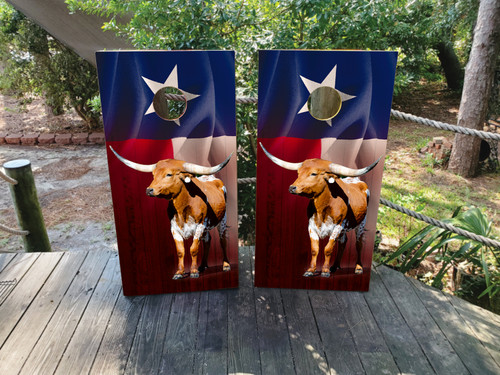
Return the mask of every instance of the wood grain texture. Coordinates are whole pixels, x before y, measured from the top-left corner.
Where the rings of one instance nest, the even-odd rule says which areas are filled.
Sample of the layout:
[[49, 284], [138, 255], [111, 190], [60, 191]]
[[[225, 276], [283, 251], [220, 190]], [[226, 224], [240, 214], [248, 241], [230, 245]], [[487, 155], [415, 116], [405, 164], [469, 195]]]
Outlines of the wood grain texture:
[[63, 375], [72, 373], [76, 368], [79, 373], [88, 373], [90, 370], [104, 333], [110, 316], [115, 304], [121, 286], [120, 279], [120, 275], [117, 256], [114, 253], [109, 259], [100, 278], [95, 287], [91, 298], [68, 345], [64, 354], [59, 363], [55, 373]]
[[202, 294], [201, 298], [196, 350], [196, 355], [194, 363], [193, 373], [198, 374], [205, 374], [228, 373], [227, 365], [228, 343], [228, 308], [227, 293], [220, 291], [212, 291]]
[[318, 328], [314, 316], [307, 291], [302, 290], [282, 289], [281, 293], [286, 319], [290, 340], [295, 369], [298, 373], [323, 374], [328, 371], [328, 364]]
[[[81, 252], [73, 256], [63, 256], [48, 278], [31, 304], [17, 324], [15, 328], [11, 333], [8, 341], [2, 348], [0, 352], [0, 361], [2, 369], [8, 369], [8, 372], [15, 373], [19, 372], [23, 365], [35, 346], [61, 301], [65, 295], [68, 288], [86, 257], [87, 253]], [[31, 333], [26, 336], [26, 332]]]
[[255, 290], [255, 301], [257, 321], [258, 337], [262, 373], [267, 374], [284, 374], [294, 372], [294, 363], [290, 344], [290, 340], [279, 289], [274, 289], [260, 288]]
[[[381, 279], [380, 275], [375, 270], [372, 274], [370, 289], [370, 293], [364, 295], [370, 309], [399, 368], [403, 373], [420, 374], [430, 374], [434, 372], [412, 332], [404, 320], [395, 303], [390, 296]], [[379, 302], [384, 301], [384, 303]]]
[[[93, 291], [102, 273], [111, 253], [107, 252], [88, 253], [80, 268], [73, 269], [66, 267], [66, 272], [75, 272], [73, 279], [57, 308], [29, 356], [23, 367], [23, 372], [35, 374], [36, 373], [50, 374], [54, 372], [70, 340], [74, 333], [80, 319], [84, 313]], [[77, 258], [69, 253], [64, 256], [70, 258]]]
[[250, 373], [255, 374], [260, 373], [260, 358], [258, 340], [256, 311], [252, 272], [253, 262], [253, 248], [247, 247], [241, 247], [239, 257], [239, 289], [227, 290], [228, 300], [228, 373]]
[[491, 356], [474, 334], [446, 297], [441, 291], [427, 286], [413, 279], [409, 279], [423, 303], [431, 315], [445, 335], [460, 358], [469, 371], [474, 374], [498, 374], [499, 368]]
[[6, 264], [0, 275], [0, 280], [5, 278], [20, 280], [0, 308], [1, 319], [0, 332], [5, 336], [0, 345], [0, 374], [8, 374], [136, 374], [197, 374], [395, 374], [399, 373], [452, 374], [499, 374], [498, 343], [500, 336], [500, 323], [497, 315], [424, 285], [382, 265], [373, 271], [371, 289], [368, 293], [256, 288], [252, 284], [253, 248], [242, 248], [240, 255], [240, 289], [130, 297], [122, 296], [117, 254], [112, 252], [21, 254], [15, 256], [0, 254], [0, 264]]
[[163, 352], [159, 372], [161, 374], [174, 374], [187, 372], [192, 374], [195, 359], [197, 355], [196, 348], [196, 343], [198, 339], [199, 328], [198, 324], [200, 311], [200, 301], [202, 297], [200, 292], [188, 293], [176, 294], [173, 298], [167, 329], [163, 346]]
[[[5, 253], [7, 254], [2, 254], [2, 257], [0, 257], [0, 272], [2, 272], [9, 263], [15, 258], [16, 254], [12, 253]], [[7, 280], [2, 278], [0, 281], [7, 281]]]
[[43, 285], [45, 281], [61, 258], [62, 254], [53, 253], [40, 258], [38, 253], [33, 253], [32, 255], [16, 257], [2, 273], [2, 277], [9, 279], [17, 279], [18, 282], [15, 288], [5, 300], [0, 307], [0, 315], [2, 318], [2, 323], [0, 326], [0, 343], [3, 344], [25, 312], [29, 307]]
[[91, 374], [120, 374], [124, 373], [129, 360], [130, 350], [137, 331], [138, 323], [142, 313], [145, 303], [146, 297], [126, 297], [120, 294], [117, 301], [111, 317], [106, 328], [106, 330], [94, 363], [92, 367]]
[[127, 374], [150, 374], [158, 372], [162, 358], [163, 344], [165, 340], [170, 308], [172, 300], [172, 295], [153, 295], [151, 296], [146, 296], [144, 306], [144, 311], [137, 325], [137, 329], [135, 333], [135, 338], [132, 344], [125, 372]]
[[448, 340], [434, 320], [422, 302], [406, 277], [400, 273], [383, 266], [377, 267], [377, 272], [381, 277], [384, 284], [405, 320], [406, 323], [410, 328], [436, 373], [453, 375], [462, 374], [467, 374], [468, 371]]
[[376, 322], [361, 292], [353, 292], [351, 293], [338, 293], [337, 296], [355, 343], [357, 351], [363, 366], [364, 370], [367, 374], [399, 373], [400, 371], [385, 341], [381, 331]]
[[498, 365], [500, 366], [500, 332], [498, 328], [500, 324], [500, 316], [489, 311], [478, 307], [469, 303], [466, 301], [451, 295], [445, 295], [472, 331], [477, 339], [480, 340], [483, 345]]
[[364, 370], [358, 354], [352, 334], [344, 315], [336, 293], [324, 291], [308, 291], [315, 318], [322, 341], [330, 372], [342, 374], [364, 374]]

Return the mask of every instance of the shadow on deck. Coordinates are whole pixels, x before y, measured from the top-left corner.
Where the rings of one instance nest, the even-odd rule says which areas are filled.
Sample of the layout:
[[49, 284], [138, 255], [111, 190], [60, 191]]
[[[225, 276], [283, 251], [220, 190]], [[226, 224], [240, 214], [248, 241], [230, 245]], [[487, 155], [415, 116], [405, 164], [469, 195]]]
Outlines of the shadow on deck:
[[123, 297], [117, 253], [97, 252], [0, 254], [0, 374], [73, 374], [77, 373], [110, 374], [134, 373], [141, 374], [232, 374], [236, 373], [257, 374], [399, 374], [500, 374], [500, 316], [426, 286], [384, 266], [373, 269], [370, 291], [365, 293], [254, 288], [252, 280], [253, 248], [241, 247], [240, 252], [240, 288], [228, 290], [135, 297]]

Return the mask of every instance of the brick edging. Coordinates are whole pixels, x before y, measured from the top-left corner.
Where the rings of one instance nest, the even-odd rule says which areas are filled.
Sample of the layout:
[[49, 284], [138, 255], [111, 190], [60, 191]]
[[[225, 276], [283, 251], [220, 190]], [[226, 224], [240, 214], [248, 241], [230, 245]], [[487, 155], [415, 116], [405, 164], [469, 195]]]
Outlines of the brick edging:
[[103, 132], [94, 132], [92, 133], [59, 134], [55, 133], [32, 133], [28, 134], [14, 133], [9, 134], [7, 133], [0, 133], [0, 144], [23, 145], [48, 145], [52, 144], [67, 145], [74, 144], [74, 145], [97, 144], [105, 144], [105, 137]]

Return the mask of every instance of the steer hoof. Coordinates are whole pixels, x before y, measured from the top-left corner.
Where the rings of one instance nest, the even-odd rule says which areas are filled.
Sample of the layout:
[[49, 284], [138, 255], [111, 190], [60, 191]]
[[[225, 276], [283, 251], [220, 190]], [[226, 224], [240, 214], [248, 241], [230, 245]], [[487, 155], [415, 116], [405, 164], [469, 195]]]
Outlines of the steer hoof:
[[357, 264], [355, 268], [355, 274], [363, 274], [363, 269], [361, 265]]
[[171, 279], [176, 280], [182, 279], [187, 276], [183, 273], [176, 273], [173, 277], [173, 278]]
[[321, 273], [321, 277], [329, 278], [331, 274], [329, 271], [324, 271]]
[[311, 271], [307, 271], [302, 275], [305, 277], [313, 277], [314, 275], [315, 274]]
[[200, 267], [198, 269], [199, 272], [203, 272], [209, 267], [206, 265], [200, 265]]
[[227, 263], [224, 263], [223, 266], [223, 271], [226, 272], [231, 270], [231, 266]]
[[193, 270], [190, 274], [190, 278], [199, 278], [199, 273], [197, 272], [193, 272]]

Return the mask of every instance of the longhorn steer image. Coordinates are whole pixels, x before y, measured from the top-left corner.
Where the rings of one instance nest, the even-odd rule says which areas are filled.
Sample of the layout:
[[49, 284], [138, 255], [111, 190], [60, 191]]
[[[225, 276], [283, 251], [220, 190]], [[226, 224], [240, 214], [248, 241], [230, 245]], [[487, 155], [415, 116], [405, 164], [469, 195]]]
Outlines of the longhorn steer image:
[[[232, 154], [222, 163], [214, 167], [206, 167], [174, 159], [166, 159], [151, 165], [145, 165], [132, 162], [122, 157], [109, 146], [111, 150], [122, 163], [138, 171], [153, 173], [153, 180], [146, 190], [146, 194], [151, 197], [163, 198], [169, 200], [168, 214], [171, 224], [171, 229], [178, 256], [178, 268], [173, 279], [180, 279], [185, 276], [184, 263], [185, 250], [184, 245], [184, 240], [193, 237], [193, 241], [190, 250], [192, 262], [190, 272], [190, 277], [199, 278], [199, 271], [203, 271], [208, 267], [207, 262], [211, 238], [209, 231], [214, 228], [218, 227], [220, 241], [223, 252], [223, 271], [230, 271], [230, 265], [227, 256], [227, 245], [226, 232], [227, 228], [226, 207], [226, 191], [222, 181], [212, 176], [226, 166], [230, 159]], [[197, 267], [200, 239], [204, 242], [203, 258], [199, 268]], [[199, 179], [194, 175], [202, 175]]]
[[[307, 211], [309, 220], [308, 228], [311, 245], [311, 261], [309, 267], [303, 276], [307, 277], [314, 276], [316, 269], [317, 258], [319, 251], [319, 240], [328, 237], [328, 242], [324, 250], [325, 259], [320, 276], [328, 277], [339, 268], [347, 240], [347, 232], [354, 229], [356, 234], [356, 243], [357, 259], [355, 269], [355, 274], [363, 274], [363, 268], [361, 262], [361, 253], [364, 242], [364, 231], [369, 195], [368, 185], [357, 177], [367, 173], [375, 167], [380, 159], [364, 169], [352, 169], [321, 159], [308, 159], [300, 163], [292, 163], [284, 161], [272, 155], [260, 144], [266, 155], [276, 164], [288, 170], [294, 170], [298, 171], [298, 177], [289, 188], [289, 192], [296, 195], [303, 196], [310, 199]], [[334, 264], [330, 267], [331, 256], [336, 242], [340, 243]]]

